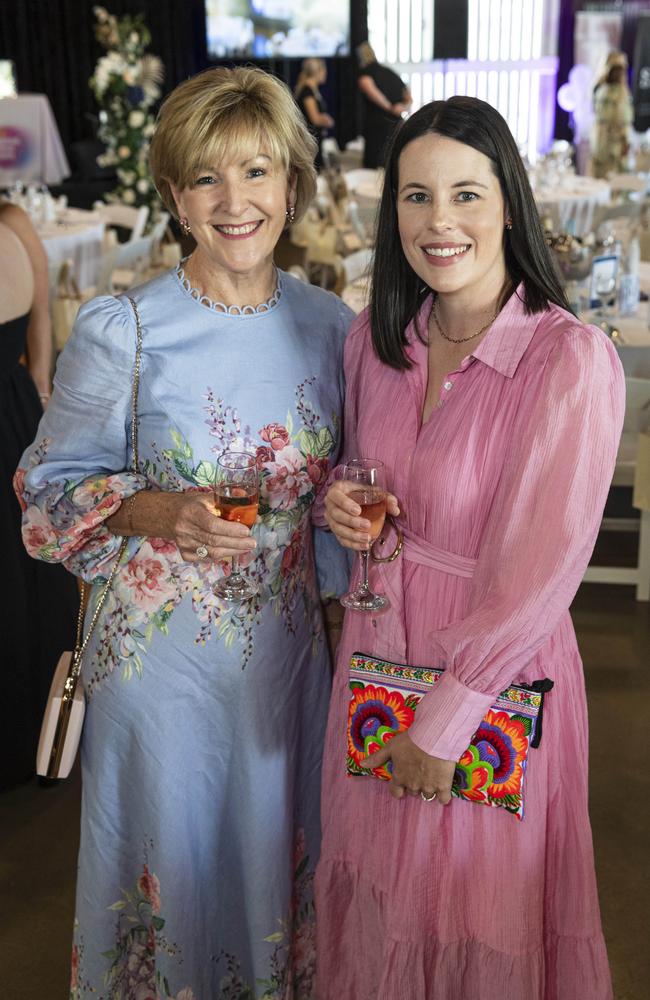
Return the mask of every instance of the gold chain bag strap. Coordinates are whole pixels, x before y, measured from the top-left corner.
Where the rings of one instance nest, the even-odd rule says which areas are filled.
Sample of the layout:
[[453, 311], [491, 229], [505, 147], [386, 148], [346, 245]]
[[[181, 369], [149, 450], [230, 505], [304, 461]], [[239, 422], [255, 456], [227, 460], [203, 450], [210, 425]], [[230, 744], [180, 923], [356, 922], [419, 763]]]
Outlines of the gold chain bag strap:
[[[128, 537], [124, 537], [111, 572], [100, 596], [86, 635], [83, 640], [83, 625], [90, 588], [85, 583], [81, 583], [81, 596], [74, 652], [67, 651], [61, 654], [52, 682], [41, 729], [37, 754], [37, 774], [51, 778], [66, 778], [69, 774], [77, 754], [85, 711], [85, 701], [82, 687], [79, 682], [83, 654], [93, 633], [116, 574], [121, 564], [128, 542]], [[137, 405], [140, 376], [142, 344], [142, 332], [140, 316], [135, 301], [129, 298], [136, 320], [136, 349], [131, 400], [132, 471], [137, 474], [139, 470]]]

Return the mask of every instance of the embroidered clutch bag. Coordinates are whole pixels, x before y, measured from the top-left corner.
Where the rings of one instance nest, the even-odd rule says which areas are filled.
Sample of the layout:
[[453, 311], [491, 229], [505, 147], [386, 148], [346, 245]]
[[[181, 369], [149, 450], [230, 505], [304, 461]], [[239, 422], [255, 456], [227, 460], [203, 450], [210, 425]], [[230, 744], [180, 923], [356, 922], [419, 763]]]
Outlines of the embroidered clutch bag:
[[[512, 685], [500, 694], [484, 717], [457, 765], [452, 787], [453, 797], [507, 810], [522, 821], [524, 810], [523, 788], [529, 749], [539, 746], [542, 733], [543, 694], [553, 687], [553, 682], [546, 679], [529, 686]], [[383, 780], [390, 780], [392, 763], [370, 770], [361, 767], [360, 762], [383, 746], [395, 735], [408, 729], [412, 723], [419, 701], [438, 681], [445, 670], [402, 665], [356, 652], [351, 658], [349, 683], [351, 694], [348, 719], [347, 746], [347, 773], [356, 776], [372, 774]]]

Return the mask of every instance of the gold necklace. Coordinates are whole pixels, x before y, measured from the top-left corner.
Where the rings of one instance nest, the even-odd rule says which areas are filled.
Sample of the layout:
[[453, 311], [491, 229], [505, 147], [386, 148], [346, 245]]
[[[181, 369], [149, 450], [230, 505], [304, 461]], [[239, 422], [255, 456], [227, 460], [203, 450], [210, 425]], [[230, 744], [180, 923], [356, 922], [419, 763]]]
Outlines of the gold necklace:
[[437, 313], [437, 298], [433, 301], [432, 314], [434, 321], [440, 333], [447, 341], [458, 344], [470, 341], [481, 335], [494, 321], [496, 318], [497, 313], [476, 333], [468, 337], [462, 338], [454, 338], [450, 336], [442, 329]]

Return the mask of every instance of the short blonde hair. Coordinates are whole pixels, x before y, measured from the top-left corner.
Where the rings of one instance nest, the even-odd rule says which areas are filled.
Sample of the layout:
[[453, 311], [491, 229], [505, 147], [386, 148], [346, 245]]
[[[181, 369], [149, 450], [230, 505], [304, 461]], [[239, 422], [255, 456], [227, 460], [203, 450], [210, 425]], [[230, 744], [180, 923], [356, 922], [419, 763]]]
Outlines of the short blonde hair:
[[177, 218], [178, 213], [170, 185], [183, 190], [193, 183], [200, 171], [241, 155], [249, 155], [253, 147], [256, 154], [261, 146], [266, 146], [274, 163], [281, 165], [288, 178], [296, 176], [295, 219], [302, 216], [315, 195], [316, 179], [314, 164], [316, 145], [289, 90], [280, 80], [257, 68], [211, 68], [181, 83], [165, 100], [159, 112], [149, 155], [150, 167], [156, 187], [166, 208]]

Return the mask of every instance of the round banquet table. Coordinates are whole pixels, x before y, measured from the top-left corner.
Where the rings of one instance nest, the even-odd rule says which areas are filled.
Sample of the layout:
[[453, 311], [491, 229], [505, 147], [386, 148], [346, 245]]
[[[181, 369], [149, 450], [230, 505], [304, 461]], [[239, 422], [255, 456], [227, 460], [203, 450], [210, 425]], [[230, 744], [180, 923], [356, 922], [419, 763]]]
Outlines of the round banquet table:
[[69, 208], [54, 223], [37, 223], [37, 229], [45, 248], [50, 265], [55, 266], [69, 259], [73, 261], [75, 279], [80, 290], [86, 289], [97, 284], [103, 257], [103, 243], [105, 224], [97, 213], [79, 209]]
[[606, 181], [580, 175], [575, 175], [565, 179], [556, 187], [549, 189], [539, 186], [534, 193], [540, 216], [550, 216], [559, 232], [570, 232], [579, 237], [587, 235], [591, 230], [596, 206], [609, 203], [611, 198], [611, 187]]

